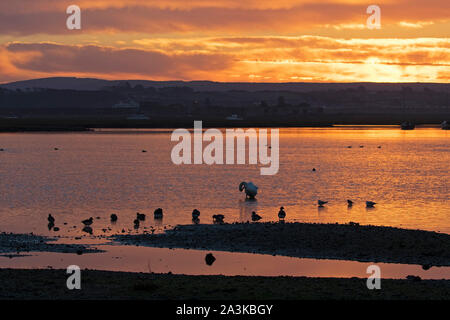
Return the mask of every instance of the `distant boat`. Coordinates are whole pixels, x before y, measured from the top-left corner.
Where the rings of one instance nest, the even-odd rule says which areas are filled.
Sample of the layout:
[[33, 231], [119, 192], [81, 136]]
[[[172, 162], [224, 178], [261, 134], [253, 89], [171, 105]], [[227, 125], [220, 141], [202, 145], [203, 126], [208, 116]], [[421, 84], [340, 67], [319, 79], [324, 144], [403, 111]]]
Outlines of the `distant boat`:
[[445, 121], [441, 123], [441, 128], [444, 130], [450, 130], [450, 122], [446, 121]]
[[415, 124], [409, 121], [406, 121], [401, 123], [401, 129], [404, 130], [414, 130], [415, 128]]
[[149, 120], [149, 117], [143, 114], [134, 114], [129, 116], [128, 115], [127, 120]]
[[230, 116], [226, 117], [226, 120], [243, 120], [243, 118], [238, 116], [237, 114], [233, 114]]
[[13, 114], [9, 114], [11, 115], [0, 117], [3, 119], [19, 119], [19, 117]]

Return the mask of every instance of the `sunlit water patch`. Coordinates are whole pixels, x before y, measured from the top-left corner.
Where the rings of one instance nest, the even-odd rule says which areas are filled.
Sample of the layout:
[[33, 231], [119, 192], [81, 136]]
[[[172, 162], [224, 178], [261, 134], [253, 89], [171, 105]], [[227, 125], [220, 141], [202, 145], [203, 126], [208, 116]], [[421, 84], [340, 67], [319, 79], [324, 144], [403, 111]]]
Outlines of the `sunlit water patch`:
[[[372, 264], [353, 261], [297, 258], [246, 253], [159, 248], [128, 246], [98, 245], [97, 248], [107, 251], [100, 253], [79, 255], [75, 254], [53, 253], [28, 253], [24, 256], [19, 258], [0, 257], [0, 268], [46, 268], [65, 269], [70, 265], [77, 265], [82, 268], [114, 271], [168, 273], [194, 275], [223, 275], [232, 276], [237, 275], [260, 276], [296, 276], [319, 277], [340, 277], [347, 278], [351, 277], [368, 278], [367, 267]], [[450, 267], [433, 267], [428, 270], [423, 270], [421, 266], [389, 263], [375, 263], [381, 269], [381, 278], [404, 279], [409, 275], [419, 276], [423, 279], [450, 279]], [[206, 253], [212, 253], [216, 259], [212, 265], [206, 265], [205, 258]]]

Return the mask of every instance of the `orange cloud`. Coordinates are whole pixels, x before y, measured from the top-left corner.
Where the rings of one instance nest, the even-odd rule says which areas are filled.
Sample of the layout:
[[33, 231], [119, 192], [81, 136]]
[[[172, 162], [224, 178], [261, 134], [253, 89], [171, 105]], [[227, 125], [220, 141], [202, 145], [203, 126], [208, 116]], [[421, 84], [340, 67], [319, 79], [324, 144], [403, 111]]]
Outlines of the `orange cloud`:
[[[219, 32], [229, 32], [245, 34], [258, 33], [281, 33], [285, 34], [300, 33], [311, 28], [331, 28], [344, 32], [348, 29], [360, 30], [364, 28], [367, 17], [366, 11], [367, 3], [363, 1], [343, 1], [331, 0], [320, 3], [312, 1], [242, 1], [232, 0], [187, 2], [183, 1], [116, 1], [77, 1], [82, 9], [83, 33], [107, 32], [135, 32], [153, 34], [196, 32], [204, 33]], [[0, 4], [0, 27], [5, 34], [25, 35], [30, 34], [72, 34], [65, 28], [66, 8], [72, 2], [51, 0], [40, 0], [30, 1], [21, 0]], [[436, 21], [450, 21], [450, 2], [443, 0], [430, 0], [426, 2], [417, 0], [403, 1], [381, 1], [382, 21], [386, 26], [390, 24], [409, 28], [413, 26], [423, 26]]]
[[96, 45], [65, 45], [53, 43], [9, 43], [3, 48], [10, 58], [10, 62], [17, 70], [44, 73], [51, 75], [69, 75], [105, 77], [111, 78], [132, 77], [165, 80], [179, 79], [184, 80], [200, 80], [235, 81], [237, 77], [241, 81], [388, 81], [420, 81], [433, 82], [442, 81], [442, 74], [450, 71], [450, 39], [352, 39], [348, 40], [323, 37], [304, 36], [299, 37], [204, 38], [200, 41], [181, 39], [141, 39], [138, 43], [141, 47], [118, 48]]
[[[0, 81], [41, 76], [70, 75], [109, 78], [139, 78], [163, 80], [272, 81], [449, 81], [450, 0], [380, 0], [382, 26], [381, 30], [370, 30], [365, 27], [367, 2], [360, 0], [329, 0], [319, 3], [312, 0], [191, 0], [100, 0], [96, 1], [80, 0], [75, 1], [57, 0], [19, 0], [0, 3]], [[66, 27], [66, 7], [74, 3], [82, 8], [82, 31], [69, 31]]]
[[127, 49], [120, 49], [90, 45], [78, 45], [74, 46], [49, 43], [10, 43], [5, 48], [11, 57], [10, 61], [18, 69], [51, 74], [79, 74], [101, 76], [110, 75], [136, 75], [146, 78], [165, 78], [186, 79], [193, 75], [198, 74], [221, 71], [229, 67], [233, 57], [217, 54], [193, 54], [189, 53], [170, 55], [155, 50]]

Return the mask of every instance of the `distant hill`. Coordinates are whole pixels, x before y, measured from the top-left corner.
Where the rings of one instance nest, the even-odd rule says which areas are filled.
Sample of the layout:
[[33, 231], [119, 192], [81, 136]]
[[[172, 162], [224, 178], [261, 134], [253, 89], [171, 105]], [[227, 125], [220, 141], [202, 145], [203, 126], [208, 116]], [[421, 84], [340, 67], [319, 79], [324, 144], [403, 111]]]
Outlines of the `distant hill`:
[[138, 80], [107, 80], [92, 78], [60, 77], [33, 79], [2, 84], [0, 84], [0, 88], [13, 89], [43, 88], [52, 89], [79, 90], [90, 90], [95, 91], [114, 86], [122, 86], [128, 84], [133, 87], [138, 85], [157, 88], [181, 86], [189, 87], [197, 91], [228, 91], [233, 90], [258, 91], [286, 91], [301, 92], [321, 90], [339, 90], [351, 88], [357, 88], [362, 86], [367, 90], [381, 90], [385, 91], [394, 90], [398, 90], [402, 87], [409, 87], [415, 90], [422, 90], [425, 88], [435, 90], [450, 90], [450, 84], [440, 83], [300, 83], [296, 82], [288, 83], [262, 83], [240, 82], [223, 82], [201, 81], [160, 81]]

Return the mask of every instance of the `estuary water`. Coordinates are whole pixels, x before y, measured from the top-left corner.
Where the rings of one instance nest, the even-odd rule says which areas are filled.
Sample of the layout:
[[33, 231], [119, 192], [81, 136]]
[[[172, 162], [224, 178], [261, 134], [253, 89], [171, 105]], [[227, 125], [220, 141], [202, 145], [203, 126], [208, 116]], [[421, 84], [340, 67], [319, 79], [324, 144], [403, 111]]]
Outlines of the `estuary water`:
[[[201, 211], [200, 223], [212, 223], [212, 214], [224, 214], [226, 222], [251, 220], [251, 212], [255, 211], [263, 217], [262, 221], [276, 221], [279, 207], [284, 206], [289, 221], [336, 223], [356, 222], [367, 224], [429, 230], [450, 233], [449, 169], [450, 165], [450, 132], [434, 128], [420, 128], [410, 131], [402, 131], [395, 127], [366, 127], [298, 128], [280, 129], [279, 142], [279, 170], [276, 175], [264, 176], [260, 174], [260, 165], [175, 165], [171, 159], [171, 150], [177, 143], [170, 140], [172, 130], [117, 130], [103, 129], [92, 132], [60, 133], [0, 133], [0, 178], [0, 232], [33, 232], [39, 234], [56, 234], [47, 229], [47, 216], [50, 212], [56, 219], [60, 235], [75, 235], [81, 232], [81, 220], [94, 216], [94, 234], [103, 233], [100, 229], [110, 228], [106, 234], [131, 229], [137, 212], [147, 214], [147, 219], [142, 226], [153, 226], [157, 231], [178, 224], [191, 223], [191, 212], [195, 208]], [[238, 191], [240, 181], [251, 181], [259, 187], [256, 201], [245, 201], [245, 194]], [[163, 221], [153, 221], [153, 211], [160, 207], [164, 209]], [[118, 222], [112, 226], [108, 218], [112, 212], [119, 216]], [[365, 207], [365, 200], [375, 201], [377, 205], [372, 210]], [[317, 199], [328, 201], [324, 208], [318, 208]], [[353, 207], [347, 208], [346, 199], [354, 201]]]

